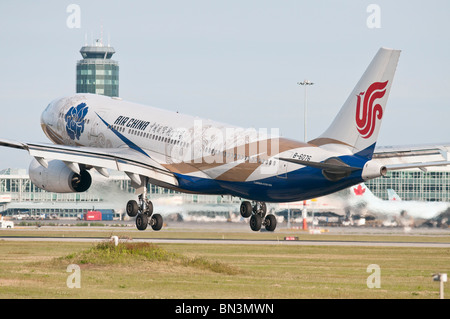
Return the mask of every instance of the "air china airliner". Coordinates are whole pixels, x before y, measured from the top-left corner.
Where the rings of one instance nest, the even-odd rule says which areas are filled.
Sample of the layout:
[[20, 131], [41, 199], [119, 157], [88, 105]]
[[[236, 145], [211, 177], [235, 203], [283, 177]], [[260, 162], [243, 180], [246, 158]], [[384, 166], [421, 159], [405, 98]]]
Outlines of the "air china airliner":
[[275, 216], [266, 213], [266, 202], [286, 202], [303, 200], [328, 194], [385, 174], [390, 167], [372, 158], [378, 134], [400, 54], [399, 50], [381, 48], [377, 53], [330, 126], [321, 136], [306, 143], [280, 137], [272, 131], [245, 129], [209, 120], [124, 101], [120, 99], [91, 94], [77, 94], [52, 101], [42, 113], [41, 126], [46, 135], [54, 144], [24, 143], [0, 139], [0, 145], [27, 150], [33, 158], [29, 168], [30, 178], [36, 186], [51, 192], [85, 192], [92, 183], [91, 171], [95, 170], [106, 177], [110, 169], [125, 172], [136, 190], [137, 198], [126, 203], [127, 215], [136, 218], [136, 225], [139, 230], [145, 230], [149, 224], [155, 230], [160, 230], [163, 224], [161, 215], [153, 212], [153, 204], [147, 196], [147, 185], [152, 184], [186, 193], [231, 195], [243, 199], [240, 209], [242, 217], [249, 218], [251, 230], [258, 231], [263, 226], [271, 232], [276, 228]]

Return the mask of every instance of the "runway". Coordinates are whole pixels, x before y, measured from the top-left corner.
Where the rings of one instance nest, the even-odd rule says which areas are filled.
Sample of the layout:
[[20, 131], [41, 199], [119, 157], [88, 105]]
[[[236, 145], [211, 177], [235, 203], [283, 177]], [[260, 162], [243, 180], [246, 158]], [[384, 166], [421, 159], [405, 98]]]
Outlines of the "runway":
[[[118, 235], [121, 241], [140, 242], [149, 242], [157, 244], [192, 244], [205, 245], [209, 244], [232, 245], [278, 245], [301, 246], [348, 246], [371, 247], [395, 247], [450, 248], [450, 229], [426, 228], [415, 228], [406, 233], [400, 228], [359, 228], [333, 227], [327, 228], [325, 233], [318, 235], [311, 235], [307, 232], [280, 227], [275, 233], [263, 232], [252, 233], [246, 223], [237, 223], [217, 222], [213, 223], [191, 222], [170, 222], [161, 232], [155, 233], [151, 230], [140, 232], [135, 229], [134, 223], [115, 225], [106, 223], [101, 227], [92, 226], [88, 227], [76, 226], [75, 222], [64, 225], [50, 226], [32, 227], [18, 227], [14, 229], [0, 231], [0, 241], [37, 241], [60, 242], [100, 242], [109, 240], [111, 235]], [[298, 240], [285, 240], [287, 236]]]
[[[132, 238], [134, 239], [121, 240], [121, 242], [140, 242], [172, 244], [213, 244], [236, 245], [281, 245], [304, 246], [332, 246], [387, 247], [405, 247], [428, 248], [450, 248], [450, 243], [434, 242], [406, 242], [384, 241], [358, 241], [318, 240], [284, 240], [284, 237], [277, 240], [253, 240], [231, 239], [206, 239], [184, 238]], [[109, 240], [108, 238], [80, 237], [54, 237], [2, 236], [0, 240], [9, 241], [36, 241], [59, 242], [103, 242]]]

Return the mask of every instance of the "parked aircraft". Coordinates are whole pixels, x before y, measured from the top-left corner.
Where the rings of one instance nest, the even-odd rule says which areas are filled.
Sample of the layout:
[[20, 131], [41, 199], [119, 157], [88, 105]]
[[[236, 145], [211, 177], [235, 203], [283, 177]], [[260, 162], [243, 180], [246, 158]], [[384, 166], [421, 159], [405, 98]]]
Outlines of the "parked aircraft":
[[387, 189], [388, 197], [389, 200], [397, 201], [401, 201], [402, 200], [400, 196], [394, 191], [396, 190], [391, 189]]
[[364, 183], [362, 183], [350, 188], [349, 196], [347, 202], [348, 208], [354, 212], [370, 214], [381, 216], [402, 217], [408, 216], [414, 218], [427, 219], [431, 219], [446, 211], [450, 207], [450, 203], [442, 202], [437, 202], [417, 201], [413, 200], [409, 201], [402, 201], [397, 194], [393, 195], [392, 199], [384, 200], [376, 196], [368, 189]]

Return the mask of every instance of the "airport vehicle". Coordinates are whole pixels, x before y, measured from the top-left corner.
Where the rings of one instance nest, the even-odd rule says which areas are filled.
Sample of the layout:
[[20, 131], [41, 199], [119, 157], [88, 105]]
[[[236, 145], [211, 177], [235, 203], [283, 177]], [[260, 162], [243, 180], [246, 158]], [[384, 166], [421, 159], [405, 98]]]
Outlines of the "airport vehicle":
[[0, 221], [0, 229], [3, 228], [8, 228], [6, 229], [14, 228], [14, 223], [11, 221], [4, 220], [4, 218], [5, 217], [1, 216]]
[[136, 225], [139, 230], [145, 230], [149, 224], [155, 230], [161, 229], [163, 223], [161, 215], [153, 212], [153, 203], [147, 197], [147, 187], [149, 183], [183, 192], [205, 194], [230, 195], [245, 199], [240, 206], [241, 216], [251, 219], [249, 223], [252, 230], [257, 231], [263, 226], [271, 232], [276, 228], [275, 216], [267, 213], [266, 202], [284, 202], [297, 201], [326, 195], [370, 179], [384, 175], [390, 167], [372, 158], [378, 134], [400, 54], [399, 50], [381, 48], [377, 53], [330, 126], [321, 136], [306, 143], [272, 135], [263, 130], [245, 129], [209, 120], [125, 101], [119, 98], [90, 94], [78, 94], [53, 100], [41, 114], [41, 126], [46, 135], [54, 144], [24, 143], [0, 139], [0, 145], [27, 150], [33, 158], [29, 168], [30, 178], [36, 186], [51, 192], [82, 192], [87, 190], [92, 182], [90, 171], [94, 170], [107, 177], [109, 169], [126, 172], [138, 196], [137, 200], [130, 200], [126, 205], [127, 215], [136, 217]]
[[85, 215], [84, 213], [83, 219], [87, 221], [101, 221], [102, 219], [102, 213], [99, 211], [88, 211]]

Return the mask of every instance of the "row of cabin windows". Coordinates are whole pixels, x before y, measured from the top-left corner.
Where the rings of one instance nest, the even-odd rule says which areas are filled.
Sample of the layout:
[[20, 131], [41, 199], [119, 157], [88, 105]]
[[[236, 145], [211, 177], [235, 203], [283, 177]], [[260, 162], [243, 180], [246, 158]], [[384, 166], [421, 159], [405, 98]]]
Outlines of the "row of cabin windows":
[[[132, 134], [138, 136], [163, 142], [172, 144], [173, 145], [179, 145], [182, 147], [189, 147], [190, 143], [185, 142], [178, 140], [173, 139], [166, 137], [161, 136], [156, 134], [146, 133], [145, 132], [133, 129], [129, 129], [127, 133]], [[125, 132], [125, 128], [121, 127], [118, 127], [119, 131]], [[113, 125], [113, 128], [117, 130], [116, 125]]]
[[[159, 141], [167, 143], [174, 145], [180, 145], [183, 147], [189, 147], [190, 143], [179, 141], [181, 140], [176, 140], [166, 137], [164, 137], [154, 134], [147, 133], [133, 129], [129, 129], [128, 133], [134, 135]], [[206, 153], [210, 153], [212, 155], [220, 155], [221, 152], [224, 157], [234, 158], [236, 160], [246, 159], [244, 160], [248, 161], [251, 157], [231, 152], [221, 151], [213, 149], [208, 147], [205, 149]], [[258, 163], [266, 165], [275, 165], [277, 161], [273, 160], [264, 160], [259, 157], [257, 159]], [[125, 131], [124, 127], [116, 127], [114, 124], [113, 127], [114, 129], [118, 129], [120, 131]]]

